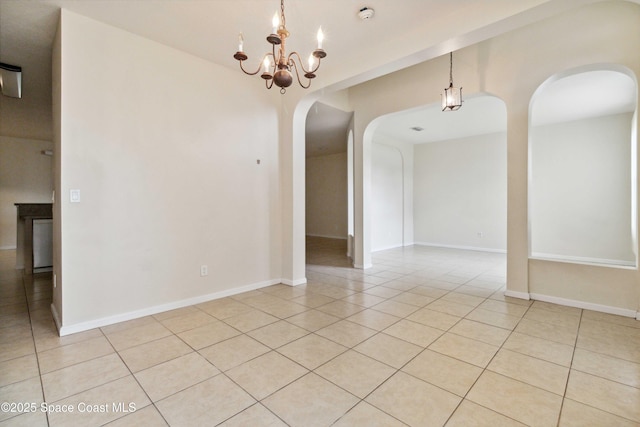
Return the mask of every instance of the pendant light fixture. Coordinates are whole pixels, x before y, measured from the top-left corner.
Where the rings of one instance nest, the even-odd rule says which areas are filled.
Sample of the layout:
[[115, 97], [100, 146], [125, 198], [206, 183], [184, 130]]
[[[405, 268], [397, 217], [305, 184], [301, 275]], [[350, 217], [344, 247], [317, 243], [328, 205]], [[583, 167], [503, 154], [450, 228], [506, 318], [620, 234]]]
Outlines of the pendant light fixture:
[[444, 93], [442, 95], [442, 111], [455, 111], [459, 109], [462, 105], [462, 88], [457, 88], [453, 87], [452, 66], [452, 52], [450, 52], [450, 81], [449, 87], [444, 89]]
[[[280, 13], [276, 12], [273, 18], [273, 32], [266, 39], [272, 46], [272, 51], [265, 54], [261, 60], [261, 64], [255, 72], [249, 72], [244, 69], [243, 61], [249, 59], [243, 50], [243, 36], [240, 32], [238, 51], [234, 54], [234, 58], [239, 61], [240, 67], [245, 74], [255, 75], [262, 71], [261, 76], [265, 81], [266, 86], [269, 90], [274, 84], [279, 87], [282, 94], [286, 93], [286, 88], [292, 84], [294, 73], [300, 86], [306, 89], [310, 87], [311, 81], [315, 77], [322, 58], [326, 57], [326, 52], [321, 48], [324, 36], [320, 27], [317, 34], [317, 47], [309, 57], [306, 69], [298, 53], [294, 51], [286, 55], [286, 40], [290, 34], [286, 27], [286, 22], [284, 8], [284, 0], [281, 0]], [[307, 79], [306, 84], [301, 80], [300, 73]]]

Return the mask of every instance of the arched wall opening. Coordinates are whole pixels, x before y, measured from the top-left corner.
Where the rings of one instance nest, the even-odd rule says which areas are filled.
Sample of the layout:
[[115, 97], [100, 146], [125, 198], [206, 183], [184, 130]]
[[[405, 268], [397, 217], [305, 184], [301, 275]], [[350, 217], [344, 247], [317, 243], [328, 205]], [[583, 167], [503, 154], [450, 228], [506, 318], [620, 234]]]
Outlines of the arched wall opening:
[[371, 178], [369, 182], [371, 199], [364, 214], [369, 219], [371, 250], [375, 251], [414, 244], [506, 253], [506, 199], [507, 184], [506, 161], [506, 105], [500, 98], [482, 93], [467, 97], [463, 108], [455, 112], [442, 112], [439, 104], [431, 104], [378, 117], [369, 124], [365, 133], [371, 135], [364, 145], [369, 144]]
[[[621, 64], [600, 63], [580, 66], [557, 73], [545, 80], [532, 95], [529, 110], [528, 220], [529, 232], [528, 290], [530, 298], [632, 317], [637, 317], [638, 276], [637, 263], [637, 160], [637, 79], [633, 71]], [[563, 117], [556, 107], [564, 106], [573, 117], [554, 123], [545, 123], [544, 112], [550, 110]], [[590, 105], [592, 114], [584, 114]], [[570, 106], [564, 103], [567, 99], [572, 102]], [[597, 96], [602, 89], [605, 95]]]
[[351, 266], [350, 256], [353, 231], [349, 232], [350, 227], [353, 228], [353, 170], [352, 166], [353, 140], [351, 125], [353, 113], [341, 105], [331, 105], [331, 99], [320, 98], [311, 107], [307, 113], [305, 123], [305, 223], [306, 263], [337, 266]]
[[635, 154], [637, 143], [633, 132], [637, 110], [637, 86], [632, 71], [617, 66], [595, 65], [570, 70], [554, 75], [542, 84], [531, 99], [529, 121], [529, 236], [530, 258], [572, 262], [626, 266], [636, 266], [636, 168]]

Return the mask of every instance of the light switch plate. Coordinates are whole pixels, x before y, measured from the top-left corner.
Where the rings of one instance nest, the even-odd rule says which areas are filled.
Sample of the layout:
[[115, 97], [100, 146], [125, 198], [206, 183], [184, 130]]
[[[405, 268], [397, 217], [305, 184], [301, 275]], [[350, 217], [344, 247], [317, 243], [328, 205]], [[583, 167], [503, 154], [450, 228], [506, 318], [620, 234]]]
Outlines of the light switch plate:
[[70, 202], [73, 203], [80, 203], [81, 198], [80, 195], [80, 190], [78, 189], [71, 189], [70, 192]]

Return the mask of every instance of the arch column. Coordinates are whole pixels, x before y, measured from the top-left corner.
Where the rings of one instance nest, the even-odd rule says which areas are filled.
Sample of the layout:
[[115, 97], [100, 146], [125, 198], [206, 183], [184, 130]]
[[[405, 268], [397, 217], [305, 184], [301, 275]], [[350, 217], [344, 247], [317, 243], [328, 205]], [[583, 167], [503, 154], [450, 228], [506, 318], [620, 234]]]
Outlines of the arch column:
[[506, 296], [529, 299], [528, 280], [529, 234], [528, 215], [529, 180], [528, 175], [529, 171], [528, 132], [528, 105], [524, 102], [513, 99], [509, 101], [505, 100], [508, 106], [507, 111], [507, 255]]
[[279, 117], [280, 165], [280, 198], [281, 202], [282, 234], [281, 273], [282, 283], [292, 286], [300, 285], [306, 283], [305, 210], [305, 137], [306, 115], [316, 98], [307, 97], [302, 100], [294, 95], [292, 88], [282, 97]]
[[370, 212], [371, 196], [371, 141], [375, 126], [366, 126], [371, 122], [366, 118], [358, 115], [357, 110], [354, 114], [354, 193], [355, 197], [354, 208], [354, 224], [355, 228], [354, 243], [354, 268], [365, 269], [372, 267], [371, 250], [371, 225], [370, 216], [365, 213]]

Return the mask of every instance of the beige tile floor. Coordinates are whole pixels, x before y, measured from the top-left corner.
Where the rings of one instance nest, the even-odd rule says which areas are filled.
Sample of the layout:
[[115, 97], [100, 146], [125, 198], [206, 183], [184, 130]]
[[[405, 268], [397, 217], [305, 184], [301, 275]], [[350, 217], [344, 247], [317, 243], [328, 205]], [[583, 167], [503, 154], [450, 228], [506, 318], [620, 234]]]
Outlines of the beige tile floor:
[[[50, 316], [51, 280], [48, 275], [25, 277], [13, 269], [15, 252], [0, 250], [0, 402], [37, 405], [35, 413], [0, 412], [0, 426], [216, 426], [559, 426], [640, 426], [640, 321], [568, 307], [504, 297], [505, 255], [420, 247], [384, 251], [374, 254], [374, 268], [365, 271], [349, 269], [342, 242], [316, 238], [308, 243], [308, 285], [293, 287], [279, 285], [61, 338], [57, 336]], [[76, 409], [73, 413], [60, 411], [66, 406]], [[41, 412], [43, 401], [52, 411]]]

